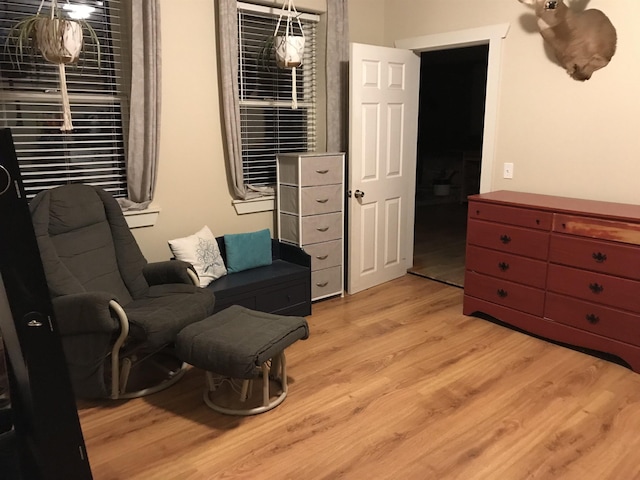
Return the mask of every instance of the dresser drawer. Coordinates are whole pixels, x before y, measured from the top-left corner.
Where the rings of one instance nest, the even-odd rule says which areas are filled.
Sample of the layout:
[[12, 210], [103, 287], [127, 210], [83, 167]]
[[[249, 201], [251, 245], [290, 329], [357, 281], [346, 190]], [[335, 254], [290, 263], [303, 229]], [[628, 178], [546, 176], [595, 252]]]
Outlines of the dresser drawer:
[[311, 256], [311, 267], [312, 271], [318, 270], [331, 267], [342, 265], [342, 240], [335, 240], [337, 241], [332, 241], [314, 244], [305, 246], [304, 250]]
[[544, 308], [544, 291], [536, 288], [530, 287], [512, 282], [483, 275], [468, 270], [465, 272], [464, 289], [464, 294], [476, 297], [490, 302], [508, 307], [537, 316], [542, 316]]
[[582, 330], [586, 330], [609, 338], [613, 338], [626, 343], [640, 346], [640, 315], [629, 313], [588, 302], [548, 292], [545, 309], [545, 317], [556, 322], [575, 327]]
[[471, 245], [467, 245], [465, 268], [480, 273], [520, 283], [538, 288], [544, 288], [546, 283], [546, 270], [547, 266], [546, 262], [542, 261], [488, 249]]
[[342, 193], [342, 184], [310, 187], [305, 187], [301, 189], [302, 205], [301, 211], [302, 215], [311, 215], [342, 211], [344, 201], [344, 197]]
[[618, 243], [606, 242], [565, 235], [552, 234], [551, 237], [549, 258], [551, 262], [577, 267], [599, 272], [640, 280], [640, 248]]
[[[282, 186], [280, 189], [280, 211], [286, 213], [306, 215], [312, 215], [342, 211], [343, 199], [341, 184], [333, 185], [306, 187], [300, 189], [290, 186]], [[300, 191], [300, 199], [298, 197], [298, 191]], [[302, 205], [298, 205], [300, 201]]]
[[468, 243], [508, 253], [516, 254], [538, 259], [546, 259], [548, 254], [549, 234], [546, 232], [523, 228], [476, 220], [470, 220], [468, 223], [467, 240]]
[[300, 245], [304, 247], [309, 244], [324, 242], [334, 240], [341, 239], [343, 229], [341, 213], [335, 213], [302, 217], [282, 213], [279, 215], [280, 229], [280, 238], [286, 241]]
[[472, 201], [469, 203], [468, 212], [468, 218], [496, 222], [548, 231], [551, 229], [553, 214], [550, 212], [546, 212], [515, 207], [504, 206]]
[[629, 223], [625, 222], [563, 214], [557, 214], [554, 219], [553, 228], [556, 232], [613, 241], [635, 245], [640, 245], [640, 223]]
[[342, 159], [342, 155], [327, 155], [305, 156], [298, 161], [298, 157], [285, 155], [280, 160], [278, 174], [280, 183], [295, 185], [306, 186], [337, 184], [342, 183], [343, 174]]
[[315, 271], [311, 275], [311, 290], [312, 299], [316, 299], [322, 297], [330, 295], [334, 295], [338, 293], [342, 294], [342, 268], [339, 266]]
[[309, 244], [329, 241], [330, 240], [341, 239], [343, 230], [342, 216], [339, 212], [330, 214], [302, 217], [302, 246]]
[[547, 289], [552, 292], [564, 294], [593, 302], [615, 307], [636, 313], [640, 313], [640, 281], [624, 279], [604, 274], [553, 264], [549, 264], [548, 269]]

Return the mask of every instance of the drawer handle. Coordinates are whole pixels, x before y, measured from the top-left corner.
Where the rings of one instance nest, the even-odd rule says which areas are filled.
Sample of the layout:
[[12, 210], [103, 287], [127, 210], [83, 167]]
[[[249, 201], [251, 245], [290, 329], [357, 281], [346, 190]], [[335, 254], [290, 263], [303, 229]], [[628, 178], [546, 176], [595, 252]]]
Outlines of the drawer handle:
[[500, 240], [503, 244], [507, 244], [511, 242], [511, 237], [508, 235], [504, 234], [500, 236]]
[[326, 255], [318, 255], [315, 257], [319, 260], [324, 260], [328, 258], [328, 254], [324, 254]]
[[328, 231], [329, 227], [320, 227], [322, 228], [317, 228], [317, 231], [324, 232]]
[[597, 283], [594, 282], [594, 283], [589, 284], [589, 288], [594, 294], [598, 294], [602, 292], [604, 289], [603, 285], [601, 285]]
[[324, 199], [316, 199], [317, 204], [318, 203], [322, 203], [323, 204], [327, 202], [328, 202], [328, 198]]
[[326, 286], [328, 285], [328, 281], [327, 281], [320, 283], [316, 283], [317, 288], [318, 287], [322, 287], [321, 288]]
[[504, 298], [508, 296], [508, 292], [502, 289], [498, 289], [497, 291], [497, 295], [501, 298]]
[[585, 317], [587, 321], [591, 324], [595, 324], [594, 325], [598, 323], [600, 319], [599, 316], [598, 316], [594, 314], [587, 314]]
[[316, 173], [321, 174], [325, 174], [329, 172], [329, 170], [327, 169], [325, 170], [316, 170]]
[[598, 252], [592, 254], [592, 258], [598, 263], [602, 263], [606, 261], [607, 259], [607, 255], [600, 252]]
[[510, 266], [509, 265], [508, 263], [504, 262], [499, 262], [498, 265], [499, 269], [504, 272], [508, 270]]

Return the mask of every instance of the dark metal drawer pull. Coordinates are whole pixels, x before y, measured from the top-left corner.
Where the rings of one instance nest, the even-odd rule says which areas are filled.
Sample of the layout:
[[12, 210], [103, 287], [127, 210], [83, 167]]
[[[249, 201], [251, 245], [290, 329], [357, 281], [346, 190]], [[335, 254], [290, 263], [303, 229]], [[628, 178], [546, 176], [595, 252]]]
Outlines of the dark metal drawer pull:
[[601, 293], [604, 289], [604, 287], [603, 286], [599, 284], [594, 282], [594, 283], [589, 284], [589, 288], [592, 292], [596, 294]]
[[329, 170], [316, 170], [316, 173], [321, 174], [325, 174], [329, 172]]
[[599, 321], [600, 320], [598, 316], [594, 314], [587, 314], [585, 317], [588, 322], [592, 324], [597, 324]]
[[325, 232], [328, 231], [329, 227], [320, 227], [322, 228], [317, 228], [317, 230], [321, 232]]
[[328, 254], [324, 254], [326, 255], [318, 255], [315, 257], [319, 260], [324, 260], [328, 258]]
[[316, 286], [319, 287], [324, 287], [328, 285], [328, 281], [327, 281], [320, 283], [316, 283]]
[[505, 270], [506, 272], [509, 268], [510, 267], [508, 263], [504, 262], [499, 262], [498, 265], [499, 269], [504, 272]]
[[502, 289], [498, 289], [497, 291], [497, 295], [502, 298], [504, 298], [508, 296], [508, 292]]
[[592, 258], [598, 263], [602, 263], [607, 260], [607, 255], [600, 252], [598, 252], [592, 254]]
[[324, 203], [323, 204], [327, 202], [328, 200], [328, 198], [324, 199], [316, 199], [316, 202], [320, 203]]
[[511, 241], [511, 237], [508, 235], [504, 234], [500, 236], [500, 240], [503, 244], [507, 244]]

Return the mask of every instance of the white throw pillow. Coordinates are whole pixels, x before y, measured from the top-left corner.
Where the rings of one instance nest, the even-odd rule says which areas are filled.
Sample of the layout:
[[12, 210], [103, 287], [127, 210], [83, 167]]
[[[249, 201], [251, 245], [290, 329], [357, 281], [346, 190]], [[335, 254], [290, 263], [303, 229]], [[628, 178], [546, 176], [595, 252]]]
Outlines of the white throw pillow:
[[201, 287], [205, 287], [214, 280], [228, 274], [216, 240], [208, 226], [204, 226], [201, 230], [190, 236], [167, 241], [175, 258], [183, 261], [190, 262], [194, 267], [199, 277]]

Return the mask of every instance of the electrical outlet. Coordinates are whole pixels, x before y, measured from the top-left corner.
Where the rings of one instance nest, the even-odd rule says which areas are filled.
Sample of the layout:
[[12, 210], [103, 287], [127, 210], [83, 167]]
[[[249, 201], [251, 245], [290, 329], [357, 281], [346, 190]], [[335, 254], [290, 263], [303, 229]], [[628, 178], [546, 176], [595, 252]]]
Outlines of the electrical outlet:
[[512, 163], [504, 163], [503, 166], [503, 178], [507, 179], [511, 179], [513, 178], [514, 164]]

